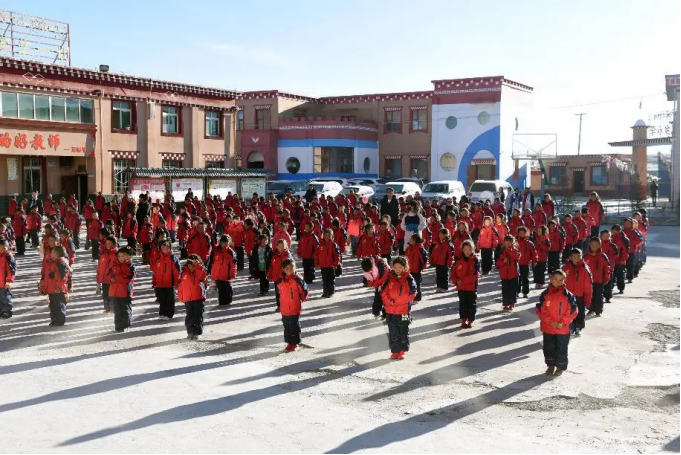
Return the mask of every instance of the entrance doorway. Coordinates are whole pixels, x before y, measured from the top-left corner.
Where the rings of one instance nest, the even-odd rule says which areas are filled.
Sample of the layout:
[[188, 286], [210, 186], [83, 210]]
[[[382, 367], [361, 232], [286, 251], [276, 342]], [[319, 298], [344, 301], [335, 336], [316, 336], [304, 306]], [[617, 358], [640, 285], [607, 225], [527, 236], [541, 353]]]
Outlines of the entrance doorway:
[[252, 151], [247, 158], [247, 169], [264, 169], [264, 157], [261, 152], [256, 151]]
[[85, 203], [88, 197], [88, 174], [77, 174], [77, 189], [76, 194], [78, 199], [79, 207], [82, 207]]
[[573, 171], [573, 189], [575, 193], [581, 195], [584, 191], [585, 186], [584, 177], [584, 173], [586, 173], [583, 170], [579, 171]]
[[61, 180], [61, 193], [68, 201], [68, 197], [72, 194], [76, 194], [77, 190], [77, 176], [62, 176]]

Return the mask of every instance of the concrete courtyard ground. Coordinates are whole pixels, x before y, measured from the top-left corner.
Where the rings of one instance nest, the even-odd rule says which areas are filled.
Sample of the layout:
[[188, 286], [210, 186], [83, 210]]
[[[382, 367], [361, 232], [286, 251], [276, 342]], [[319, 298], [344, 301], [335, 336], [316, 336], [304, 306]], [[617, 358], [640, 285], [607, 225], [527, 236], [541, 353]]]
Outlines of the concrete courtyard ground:
[[0, 402], [0, 452], [417, 452], [582, 453], [679, 451], [679, 227], [654, 227], [649, 234], [649, 259], [638, 280], [606, 307], [603, 318], [589, 320], [581, 338], [570, 341], [570, 370], [560, 378], [546, 378], [535, 307], [540, 292], [533, 290], [512, 314], [501, 312], [499, 280], [495, 274], [481, 279], [478, 323], [472, 331], [458, 328], [458, 305], [453, 293], [433, 294], [434, 275], [426, 273], [424, 300], [413, 308], [412, 347], [403, 362], [388, 361], [387, 328], [370, 317], [371, 292], [363, 289], [357, 261], [348, 260], [334, 299], [320, 299], [321, 283], [313, 284], [302, 318], [304, 347], [292, 354], [283, 353], [283, 330], [272, 297], [256, 297], [256, 285], [239, 276], [235, 284], [236, 302], [228, 309], [217, 308], [215, 300], [207, 302], [205, 339], [199, 342], [185, 341], [182, 307], [172, 322], [159, 322], [148, 267], [139, 266], [132, 329], [126, 334], [114, 334], [112, 316], [101, 315], [102, 305], [95, 293], [95, 267], [86, 251], [79, 250], [66, 327], [48, 328], [48, 310], [36, 291], [40, 260], [34, 251], [19, 260], [19, 275], [14, 288], [16, 316], [0, 324]]

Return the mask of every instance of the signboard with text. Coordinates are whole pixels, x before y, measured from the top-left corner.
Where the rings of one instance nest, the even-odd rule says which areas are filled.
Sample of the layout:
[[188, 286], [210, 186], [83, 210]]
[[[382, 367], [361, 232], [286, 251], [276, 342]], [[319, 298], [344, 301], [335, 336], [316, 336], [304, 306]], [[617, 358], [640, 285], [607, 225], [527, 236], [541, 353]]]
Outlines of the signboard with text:
[[228, 191], [233, 194], [238, 193], [237, 180], [233, 179], [210, 179], [208, 186], [208, 193], [212, 196], [219, 195], [223, 201], [227, 197]]
[[255, 192], [260, 196], [264, 196], [266, 193], [266, 179], [244, 178], [241, 182], [241, 191], [240, 196], [246, 199], [250, 199]]
[[165, 186], [165, 179], [161, 178], [132, 178], [130, 182], [130, 191], [133, 199], [137, 200], [140, 194], [148, 191], [153, 201], [159, 200], [164, 201], [166, 187]]
[[4, 154], [23, 155], [33, 154], [50, 156], [81, 156], [90, 157], [94, 156], [95, 146], [95, 136], [84, 132], [64, 132], [5, 129], [0, 126], [0, 153]]
[[4, 10], [0, 10], [0, 24], [5, 32], [0, 37], [0, 55], [8, 56], [14, 58], [41, 61], [52, 64], [71, 65], [70, 46], [70, 29], [68, 23], [43, 18]]
[[171, 193], [177, 203], [183, 201], [188, 191], [191, 190], [194, 196], [198, 197], [201, 200], [204, 196], [204, 183], [202, 178], [174, 178], [171, 182]]

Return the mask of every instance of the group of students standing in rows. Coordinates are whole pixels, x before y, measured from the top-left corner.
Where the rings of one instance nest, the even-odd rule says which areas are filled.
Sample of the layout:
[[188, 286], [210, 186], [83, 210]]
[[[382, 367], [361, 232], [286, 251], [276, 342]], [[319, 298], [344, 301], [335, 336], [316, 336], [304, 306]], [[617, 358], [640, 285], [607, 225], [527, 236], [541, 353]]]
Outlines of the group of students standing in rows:
[[[630, 284], [645, 262], [645, 239], [649, 223], [644, 210], [609, 230], [599, 230], [605, 216], [602, 204], [594, 192], [585, 207], [560, 219], [554, 212], [554, 203], [548, 195], [533, 211], [513, 209], [509, 219], [500, 200], [471, 203], [465, 199], [426, 203], [417, 197], [399, 198], [397, 221], [379, 208], [388, 204], [364, 204], [358, 196], [327, 198], [314, 196], [307, 200], [287, 195], [281, 199], [253, 195], [249, 207], [244, 199], [230, 193], [225, 200], [209, 196], [201, 202], [189, 192], [179, 215], [171, 196], [154, 203], [143, 193], [136, 203], [127, 193], [121, 201], [105, 202], [101, 194], [78, 213], [77, 203], [67, 204], [63, 218], [58, 211], [48, 215], [48, 224], [30, 223], [21, 209], [16, 209], [10, 222], [0, 222], [0, 317], [11, 318], [11, 285], [16, 275], [16, 262], [11, 253], [26, 236], [37, 241], [37, 233], [44, 229], [41, 245], [43, 260], [39, 291], [49, 297], [52, 327], [65, 324], [67, 295], [72, 289], [71, 272], [82, 224], [86, 226], [86, 247], [92, 248], [92, 259], [97, 261], [97, 293], [102, 295], [104, 314], [113, 314], [115, 331], [124, 332], [130, 328], [136, 269], [132, 259], [140, 248], [143, 266], [149, 264], [161, 321], [174, 317], [176, 298], [185, 304], [187, 337], [198, 340], [203, 332], [204, 306], [210, 279], [217, 291], [219, 306], [231, 305], [233, 298], [232, 282], [248, 261], [249, 280], [259, 280], [259, 296], [265, 296], [274, 282], [276, 311], [281, 313], [287, 352], [296, 350], [301, 341], [300, 315], [316, 270], [320, 268], [324, 299], [335, 293], [335, 278], [343, 274], [343, 258], [349, 246], [352, 257], [360, 259], [364, 285], [374, 289], [372, 316], [388, 323], [391, 358], [401, 360], [409, 349], [409, 328], [412, 306], [422, 300], [422, 275], [428, 267], [434, 268], [436, 293], [447, 293], [451, 282], [457, 290], [462, 328], [472, 328], [476, 317], [479, 276], [489, 275], [496, 264], [501, 284], [503, 310], [512, 312], [520, 295], [528, 297], [530, 268], [536, 289], [544, 288], [547, 270], [551, 285], [541, 295], [537, 309], [543, 333], [546, 363], [559, 374], [567, 368], [567, 341], [571, 334], [579, 337], [588, 315], [600, 316], [615, 286], [623, 293], [626, 278]], [[294, 235], [297, 240], [296, 256], [302, 261], [302, 277], [298, 274], [291, 248]], [[179, 259], [171, 250], [176, 240], [180, 251]], [[128, 246], [119, 248], [119, 239], [125, 238]]]

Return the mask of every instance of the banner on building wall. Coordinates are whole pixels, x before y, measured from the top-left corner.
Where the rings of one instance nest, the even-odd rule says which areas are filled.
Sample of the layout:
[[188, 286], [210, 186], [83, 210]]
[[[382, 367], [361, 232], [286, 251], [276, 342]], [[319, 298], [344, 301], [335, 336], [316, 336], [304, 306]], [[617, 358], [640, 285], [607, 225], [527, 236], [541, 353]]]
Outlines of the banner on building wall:
[[200, 178], [185, 178], [179, 179], [172, 179], [171, 186], [171, 193], [177, 203], [183, 201], [188, 191], [191, 190], [194, 196], [199, 198], [201, 200], [204, 196], [204, 181]]
[[165, 183], [165, 179], [161, 178], [132, 178], [130, 181], [130, 190], [132, 198], [136, 200], [139, 198], [140, 194], [145, 193], [148, 191], [153, 201], [158, 199], [162, 201], [164, 199], [166, 190]]
[[9, 157], [7, 158], [8, 180], [10, 181], [14, 181], [18, 179], [18, 158], [13, 158]]
[[210, 179], [208, 186], [208, 193], [212, 196], [219, 195], [223, 200], [227, 197], [228, 191], [235, 195], [238, 191], [237, 180], [233, 179]]
[[241, 182], [241, 190], [240, 194], [242, 198], [249, 199], [252, 197], [253, 193], [257, 193], [259, 196], [264, 196], [266, 193], [266, 179], [256, 179], [244, 178]]

